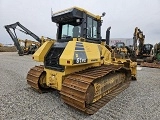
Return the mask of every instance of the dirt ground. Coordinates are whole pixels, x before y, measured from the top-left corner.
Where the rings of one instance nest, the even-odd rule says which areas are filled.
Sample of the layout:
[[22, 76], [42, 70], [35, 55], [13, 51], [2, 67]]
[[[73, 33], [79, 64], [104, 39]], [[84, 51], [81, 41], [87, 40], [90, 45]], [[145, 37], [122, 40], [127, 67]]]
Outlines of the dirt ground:
[[0, 52], [16, 52], [17, 51], [15, 46], [4, 46], [0, 47]]

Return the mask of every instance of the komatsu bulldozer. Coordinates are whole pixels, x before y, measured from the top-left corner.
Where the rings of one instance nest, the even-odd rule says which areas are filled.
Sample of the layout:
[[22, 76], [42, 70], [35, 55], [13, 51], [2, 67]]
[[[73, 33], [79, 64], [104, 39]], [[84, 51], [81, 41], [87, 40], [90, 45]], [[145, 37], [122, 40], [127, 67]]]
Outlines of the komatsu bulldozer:
[[[132, 61], [136, 61], [134, 56], [134, 52], [133, 47], [132, 45], [127, 46], [125, 43], [126, 42], [117, 41], [119, 42], [117, 42], [113, 45], [108, 47], [108, 49], [113, 49], [109, 51], [113, 52], [112, 53], [112, 57], [114, 55], [115, 58], [120, 59], [126, 59], [130, 58]], [[109, 46], [110, 36], [109, 38], [110, 34], [110, 31], [111, 27], [109, 27], [106, 32], [106, 37], [107, 35], [106, 40], [106, 44], [108, 44]]]
[[52, 13], [52, 22], [55, 22], [57, 25], [57, 42], [50, 41], [46, 41], [33, 55], [33, 60], [44, 63], [44, 65], [36, 66], [30, 69], [27, 75], [27, 81], [30, 86], [36, 90], [40, 92], [46, 91], [48, 88], [52, 88], [58, 90], [61, 96], [61, 99], [67, 104], [84, 112], [88, 114], [93, 114], [106, 104], [108, 102], [129, 86], [131, 80], [136, 78], [136, 70], [137, 64], [129, 59], [116, 59], [113, 55], [111, 58], [111, 52], [106, 46], [106, 40], [101, 38], [101, 32], [102, 18], [105, 14], [103, 12], [102, 16], [95, 15], [81, 8], [77, 7], [73, 7], [56, 13]]
[[115, 57], [118, 58], [116, 57], [123, 58], [128, 58], [129, 56], [128, 51], [126, 47], [124, 42], [117, 42], [113, 48], [114, 49]]

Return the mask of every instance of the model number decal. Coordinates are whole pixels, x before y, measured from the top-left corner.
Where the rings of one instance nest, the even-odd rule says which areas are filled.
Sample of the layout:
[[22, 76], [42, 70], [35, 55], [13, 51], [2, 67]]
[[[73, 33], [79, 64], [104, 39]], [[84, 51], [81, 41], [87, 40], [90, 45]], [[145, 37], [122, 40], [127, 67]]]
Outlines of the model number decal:
[[87, 57], [85, 51], [75, 51], [74, 54], [73, 63], [76, 64], [80, 64], [87, 63]]
[[76, 58], [76, 62], [77, 64], [82, 63], [86, 63], [88, 61], [86, 59], [82, 58], [78, 58], [80, 57]]

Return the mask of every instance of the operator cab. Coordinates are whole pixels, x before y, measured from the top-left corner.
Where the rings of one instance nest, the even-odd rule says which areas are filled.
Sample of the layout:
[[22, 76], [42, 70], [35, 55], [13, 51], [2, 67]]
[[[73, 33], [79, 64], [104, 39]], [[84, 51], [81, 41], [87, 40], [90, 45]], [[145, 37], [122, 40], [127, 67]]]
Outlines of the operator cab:
[[97, 16], [92, 14], [85, 10], [77, 7], [75, 7], [62, 11], [52, 14], [52, 22], [55, 22], [57, 25], [57, 41], [60, 42], [67, 42], [73, 40], [73, 38], [84, 38], [89, 42], [95, 42], [99, 43], [101, 38], [101, 31], [100, 33], [101, 25], [101, 17], [97, 15]]
[[125, 46], [124, 42], [117, 42], [116, 45], [117, 48], [124, 48]]
[[[143, 49], [143, 54], [148, 54], [149, 55], [151, 53], [153, 46], [152, 44], [144, 44]], [[152, 54], [153, 54], [153, 53], [152, 52]]]

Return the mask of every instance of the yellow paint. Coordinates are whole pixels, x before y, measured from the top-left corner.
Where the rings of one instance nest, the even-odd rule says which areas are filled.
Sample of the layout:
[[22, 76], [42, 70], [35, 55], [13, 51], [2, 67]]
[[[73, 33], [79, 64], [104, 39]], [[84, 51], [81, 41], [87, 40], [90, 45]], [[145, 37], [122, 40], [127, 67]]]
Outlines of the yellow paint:
[[[76, 45], [76, 42], [79, 42], [77, 41], [69, 41], [62, 54], [60, 58], [60, 65], [69, 66], [86, 64], [95, 63], [99, 63], [100, 66], [100, 54], [98, 46], [98, 44], [91, 43], [85, 42], [80, 42], [83, 44], [84, 50], [80, 50], [80, 51], [84, 51], [87, 57], [87, 63], [75, 64], [73, 62], [74, 58], [74, 54]], [[75, 54], [76, 57], [78, 57], [78, 54]], [[67, 63], [67, 61], [70, 61], [70, 63]]]
[[52, 45], [53, 45], [54, 41], [47, 41], [32, 55], [32, 58], [36, 61], [40, 62], [44, 62], [44, 58], [46, 54]]
[[98, 66], [98, 64], [94, 63], [93, 64], [89, 64], [76, 66], [67, 66], [66, 65], [65, 70], [64, 72], [60, 72], [53, 70], [45, 68], [44, 71], [46, 71], [46, 85], [52, 88], [59, 90], [61, 90], [63, 78], [64, 76], [72, 73], [87, 69], [88, 68]]
[[105, 46], [101, 45], [100, 48], [102, 53], [101, 56], [102, 57], [104, 58], [101, 60], [101, 64], [111, 64], [111, 53]]
[[[73, 65], [73, 60], [75, 47], [76, 45], [76, 41], [69, 41], [62, 54], [60, 58], [59, 64], [62, 65], [66, 66], [70, 66]], [[70, 61], [70, 63], [67, 63], [67, 61]]]
[[101, 56], [99, 51], [98, 44], [91, 43], [85, 42], [83, 42], [83, 47], [84, 45], [85, 52], [87, 56], [87, 60], [88, 59], [87, 63], [99, 63], [100, 65], [100, 56]]
[[[73, 64], [74, 55], [74, 51], [76, 46], [76, 42], [79, 42], [77, 41], [69, 41], [65, 49], [60, 58], [60, 64], [64, 66], [65, 66], [65, 68], [64, 72], [59, 72], [52, 70], [45, 69], [47, 73], [47, 85], [48, 85], [53, 88], [60, 90], [61, 90], [62, 83], [63, 79], [63, 76], [76, 72], [83, 70], [84, 70], [90, 67], [99, 66], [102, 64], [112, 64], [119, 65], [119, 64], [123, 65], [125, 61], [126, 62], [128, 61], [125, 59], [115, 59], [117, 60], [113, 62], [111, 59], [111, 53], [105, 46], [98, 44], [90, 43], [86, 42], [82, 42], [87, 58], [87, 63], [77, 64]], [[136, 74], [136, 63], [132, 62], [130, 62], [130, 67], [132, 75], [135, 76]], [[110, 83], [106, 83], [108, 84], [112, 84], [114, 80], [111, 80]], [[98, 86], [102, 87], [103, 85], [98, 84], [94, 86]], [[103, 58], [101, 61], [100, 57], [104, 57]], [[68, 65], [67, 61], [71, 61], [70, 62]], [[98, 88], [96, 88], [94, 89], [97, 91]], [[99, 98], [95, 98], [95, 100], [96, 102], [96, 99], [100, 99]], [[76, 54], [76, 57], [78, 57], [78, 54]]]
[[131, 67], [131, 72], [132, 76], [137, 77], [137, 62], [131, 62], [130, 69]]
[[[136, 67], [137, 67], [136, 63], [129, 61], [125, 59], [115, 58], [115, 56], [112, 56], [115, 60], [113, 61], [111, 57], [111, 53], [110, 50], [105, 47], [105, 41], [100, 44], [98, 44], [86, 42], [85, 38], [73, 38], [73, 40], [68, 42], [65, 48], [58, 61], [60, 65], [64, 66], [64, 72], [57, 71], [53, 69], [45, 68], [43, 69], [46, 73], [46, 78], [43, 80], [45, 81], [47, 86], [55, 89], [61, 91], [62, 87], [63, 80], [65, 79], [65, 76], [75, 72], [78, 72], [84, 70], [88, 68], [104, 65], [114, 64], [115, 65], [120, 65], [124, 66], [124, 62], [129, 62], [129, 66], [128, 69], [132, 71], [131, 72], [132, 76], [136, 76]], [[124, 75], [115, 73], [117, 74], [114, 76], [108, 77], [106, 80], [103, 76], [101, 80], [94, 81], [93, 84], [95, 88], [95, 94], [93, 102], [97, 101], [98, 100], [102, 97], [110, 92], [115, 88], [117, 84], [124, 81], [124, 79], [120, 79], [120, 80], [117, 78], [124, 78]], [[44, 58], [47, 53], [50, 49], [54, 43], [56, 41], [44, 41], [42, 46], [37, 50], [33, 56], [34, 60], [38, 61], [39, 62], [44, 62]], [[74, 56], [75, 54], [75, 59], [79, 57], [80, 56], [77, 52], [76, 54], [74, 53], [78, 51], [82, 51], [86, 54], [87, 62], [85, 63], [74, 64]], [[74, 8], [84, 12], [89, 15], [98, 20], [102, 19], [101, 18], [100, 16], [97, 16], [81, 8], [75, 7], [66, 10], [69, 10]], [[77, 45], [77, 47], [82, 47], [83, 44], [84, 50], [75, 50], [76, 46], [76, 43], [80, 43], [82, 45], [80, 46]], [[42, 81], [41, 85], [44, 82]], [[41, 39], [43, 40], [43, 36]]]
[[[60, 65], [66, 66], [64, 72], [59, 72], [54, 70], [46, 69], [45, 67], [46, 75], [47, 73], [46, 78], [47, 83], [46, 84], [50, 87], [60, 90], [61, 90], [63, 78], [66, 75], [83, 70], [84, 70], [91, 67], [99, 66], [102, 64], [113, 64], [117, 65], [121, 64], [123, 67], [124, 62], [128, 62], [127, 61], [126, 59], [114, 59], [117, 61], [112, 61], [111, 58], [111, 53], [105, 46], [98, 44], [90, 43], [86, 42], [82, 42], [84, 49], [85, 54], [86, 52], [87, 60], [88, 60], [87, 63], [75, 64], [73, 64], [75, 48], [76, 46], [76, 42], [79, 42], [77, 41], [69, 41], [64, 50], [59, 60]], [[135, 76], [136, 74], [136, 63], [130, 61], [130, 65], [129, 69], [131, 69], [132, 75]], [[46, 42], [45, 44], [44, 42], [44, 46], [47, 46], [47, 43], [51, 46], [49, 43], [50, 42]], [[100, 85], [98, 84], [94, 86], [98, 86], [102, 87], [104, 85]], [[110, 84], [115, 80], [111, 80], [110, 83], [106, 83], [109, 84]], [[100, 57], [104, 57], [103, 58], [101, 61]], [[96, 88], [94, 89], [97, 91], [98, 88]], [[78, 57], [78, 54], [76, 54], [76, 57]], [[70, 61], [70, 63], [67, 63], [67, 61]], [[47, 48], [49, 48], [48, 46]], [[105, 82], [104, 84], [106, 84]], [[97, 97], [96, 99], [98, 99]]]
[[116, 58], [114, 59], [116, 60], [111, 62], [116, 65], [120, 65], [124, 66], [124, 63], [127, 62], [129, 63], [129, 68], [127, 68], [131, 70], [131, 75], [136, 78], [137, 72], [137, 62], [133, 62], [129, 59], [126, 59]]
[[94, 14], [89, 12], [86, 10], [82, 8], [76, 7], [72, 7], [75, 8], [86, 13], [87, 14], [97, 19], [98, 20], [99, 20], [102, 18], [98, 15], [94, 15]]
[[46, 72], [46, 85], [52, 88], [59, 90], [61, 90], [62, 84], [62, 77], [64, 74], [64, 72], [60, 72], [53, 70], [44, 68], [46, 69], [44, 69]]

